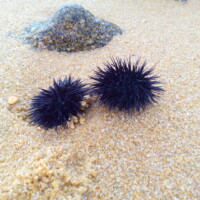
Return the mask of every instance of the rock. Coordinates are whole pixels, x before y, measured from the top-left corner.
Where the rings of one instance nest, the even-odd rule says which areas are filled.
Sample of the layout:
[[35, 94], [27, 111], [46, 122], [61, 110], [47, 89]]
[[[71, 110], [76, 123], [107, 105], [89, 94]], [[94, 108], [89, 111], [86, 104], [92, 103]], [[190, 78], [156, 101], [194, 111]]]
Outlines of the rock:
[[84, 119], [86, 118], [80, 117], [79, 121], [81, 125], [85, 124], [86, 120]]
[[9, 105], [13, 105], [17, 103], [19, 100], [19, 98], [15, 96], [12, 96], [8, 98], [8, 103]]
[[73, 123], [77, 124], [78, 122], [78, 117], [74, 116], [72, 120], [73, 122]]
[[122, 34], [122, 30], [116, 25], [112, 23], [96, 17], [86, 10], [81, 6], [77, 4], [67, 4], [58, 10], [52, 17], [48, 19], [44, 22], [38, 22], [26, 28], [26, 32], [22, 37], [35, 48], [52, 50], [72, 52], [80, 51], [89, 50], [97, 48], [102, 47], [112, 40], [113, 36], [120, 34]]

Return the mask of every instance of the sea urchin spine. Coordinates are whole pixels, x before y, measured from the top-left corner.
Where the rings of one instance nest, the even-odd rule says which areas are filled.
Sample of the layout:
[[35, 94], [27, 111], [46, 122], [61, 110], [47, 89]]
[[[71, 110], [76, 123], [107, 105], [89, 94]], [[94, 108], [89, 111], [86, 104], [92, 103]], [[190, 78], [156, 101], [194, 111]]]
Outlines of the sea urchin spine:
[[87, 93], [87, 89], [85, 87], [82, 83], [80, 79], [74, 80], [70, 76], [62, 80], [60, 79], [57, 81], [54, 80], [53, 86], [51, 86], [47, 89], [42, 89], [39, 94], [32, 99], [29, 111], [30, 111], [29, 117], [30, 117], [32, 123], [41, 126], [46, 129], [53, 128], [65, 124], [70, 121], [73, 116], [77, 116], [84, 112], [81, 104], [84, 98]]
[[99, 69], [95, 72], [95, 76], [91, 77], [95, 82], [91, 85], [91, 93], [98, 96], [98, 100], [102, 103], [106, 105], [111, 109], [117, 108], [120, 110], [127, 110], [129, 113], [134, 109], [139, 112], [142, 108], [142, 110], [147, 106], [145, 105], [151, 104], [156, 101], [159, 96], [160, 92], [165, 91], [161, 88], [159, 80], [157, 80], [158, 76], [152, 75], [153, 68], [149, 69], [145, 69], [146, 62], [139, 66], [140, 59], [133, 63], [132, 64], [131, 58], [125, 60], [118, 58], [111, 58], [111, 62], [107, 62], [103, 65], [105, 65], [105, 69], [97, 68]]

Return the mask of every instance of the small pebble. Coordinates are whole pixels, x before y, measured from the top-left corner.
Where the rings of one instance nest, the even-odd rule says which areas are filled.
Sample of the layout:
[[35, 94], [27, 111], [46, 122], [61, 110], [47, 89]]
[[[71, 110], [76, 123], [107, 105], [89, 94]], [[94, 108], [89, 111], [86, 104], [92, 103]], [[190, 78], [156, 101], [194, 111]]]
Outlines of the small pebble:
[[8, 102], [9, 105], [13, 105], [17, 103], [19, 100], [19, 98], [14, 96], [10, 96], [12, 97], [9, 97]]
[[74, 122], [72, 123], [78, 123], [78, 117], [74, 116], [72, 121]]
[[69, 127], [73, 130], [75, 129], [75, 125], [73, 124]]
[[75, 129], [75, 126], [73, 122], [72, 121], [68, 123], [69, 128], [73, 130]]
[[82, 116], [79, 120], [79, 121], [81, 125], [85, 124], [85, 120], [86, 122], [85, 118], [82, 118]]
[[84, 98], [84, 100], [86, 103], [90, 103], [91, 101], [91, 96], [90, 95], [86, 95]]
[[86, 107], [87, 105], [88, 104], [84, 101], [82, 101], [81, 104], [81, 106]]
[[85, 101], [86, 100], [90, 99], [90, 95], [85, 95], [87, 96], [84, 96]]

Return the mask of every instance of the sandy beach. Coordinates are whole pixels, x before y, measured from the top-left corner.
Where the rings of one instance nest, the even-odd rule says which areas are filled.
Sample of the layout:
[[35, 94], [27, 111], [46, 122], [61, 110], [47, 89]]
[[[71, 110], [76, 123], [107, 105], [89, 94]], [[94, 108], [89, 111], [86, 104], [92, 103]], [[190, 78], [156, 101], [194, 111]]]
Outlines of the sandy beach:
[[[199, 164], [200, 158], [199, 144], [200, 120], [200, 0], [190, 0], [186, 3], [170, 0], [106, 0], [46, 0], [42, 1], [36, 0], [0, 0], [0, 40], [0, 145], [0, 200], [122, 200], [152, 199], [161, 200], [196, 200], [200, 198], [199, 178], [200, 174]], [[147, 67], [154, 67], [156, 75], [160, 76], [165, 92], [157, 104], [150, 106], [140, 114], [134, 113], [132, 117], [125, 112], [111, 111], [106, 107], [93, 103], [85, 114], [86, 123], [76, 125], [76, 129], [59, 128], [57, 132], [53, 129], [49, 130], [44, 130], [39, 127], [30, 125], [27, 115], [31, 98], [39, 92], [39, 88], [48, 88], [52, 83], [53, 79], [63, 78], [70, 74], [76, 78], [80, 78], [87, 83], [91, 82], [89, 77], [93, 75], [98, 66], [103, 67], [103, 63], [110, 60], [110, 56], [126, 58], [130, 55], [147, 62]], [[96, 16], [114, 23], [123, 29], [123, 34], [116, 36], [108, 45], [94, 50], [71, 53], [44, 50], [42, 51], [32, 49], [30, 45], [24, 43], [19, 39], [25, 27], [35, 22], [45, 20], [55, 13], [65, 3], [75, 3], [79, 4]], [[13, 95], [20, 100], [13, 106], [8, 105], [8, 100]]]

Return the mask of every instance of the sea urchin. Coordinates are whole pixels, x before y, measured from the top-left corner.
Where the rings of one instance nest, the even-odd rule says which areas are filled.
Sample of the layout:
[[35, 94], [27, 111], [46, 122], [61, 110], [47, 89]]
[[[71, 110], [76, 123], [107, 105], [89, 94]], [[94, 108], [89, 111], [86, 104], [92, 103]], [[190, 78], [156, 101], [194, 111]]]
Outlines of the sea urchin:
[[142, 108], [142, 110], [147, 106], [145, 105], [151, 104], [156, 101], [159, 96], [159, 93], [164, 90], [159, 86], [160, 82], [157, 80], [158, 76], [152, 75], [153, 68], [149, 69], [145, 69], [146, 63], [145, 61], [142, 65], [139, 65], [140, 60], [138, 60], [134, 63], [131, 62], [131, 58], [125, 60], [118, 58], [111, 58], [111, 62], [107, 62], [103, 65], [105, 65], [105, 69], [97, 68], [99, 69], [95, 72], [95, 76], [91, 77], [94, 81], [91, 87], [91, 92], [95, 95], [97, 95], [100, 102], [106, 105], [111, 109], [117, 108], [120, 110], [127, 110], [129, 113], [134, 109], [139, 112]]
[[74, 80], [70, 76], [62, 80], [60, 79], [57, 81], [54, 80], [53, 85], [46, 89], [41, 89], [40, 93], [32, 99], [30, 107], [30, 112], [29, 116], [32, 123], [41, 126], [46, 129], [56, 127], [60, 125], [65, 124], [70, 120], [72, 116], [76, 116], [83, 113], [81, 103], [83, 99], [87, 92], [85, 86], [80, 79]]

